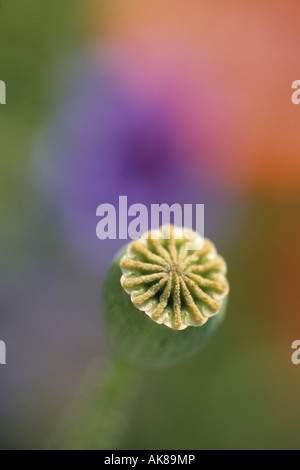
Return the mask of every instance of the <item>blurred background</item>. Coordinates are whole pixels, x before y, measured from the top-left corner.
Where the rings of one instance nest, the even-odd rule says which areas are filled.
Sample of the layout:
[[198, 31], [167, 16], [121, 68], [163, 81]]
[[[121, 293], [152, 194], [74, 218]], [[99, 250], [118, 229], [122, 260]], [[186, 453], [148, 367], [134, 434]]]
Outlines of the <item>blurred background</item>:
[[300, 47], [299, 17], [300, 5], [296, 0], [281, 1], [153, 0], [62, 0], [29, 0], [25, 2], [1, 0], [0, 19], [0, 79], [7, 83], [7, 104], [0, 106], [1, 163], [0, 180], [0, 338], [7, 346], [7, 365], [0, 368], [0, 446], [4, 449], [42, 448], [76, 394], [95, 374], [100, 376], [111, 353], [101, 314], [101, 292], [106, 271], [121, 242], [96, 239], [96, 207], [102, 203], [116, 203], [119, 195], [128, 195], [128, 203], [205, 203], [205, 235], [212, 239], [228, 262], [231, 291], [227, 319], [205, 351], [184, 364], [170, 369], [141, 371], [134, 397], [124, 408], [122, 429], [107, 444], [114, 449], [300, 449], [300, 368], [291, 363], [291, 342], [300, 338], [299, 291], [300, 267], [300, 108], [291, 103], [291, 82], [300, 78], [297, 63]]

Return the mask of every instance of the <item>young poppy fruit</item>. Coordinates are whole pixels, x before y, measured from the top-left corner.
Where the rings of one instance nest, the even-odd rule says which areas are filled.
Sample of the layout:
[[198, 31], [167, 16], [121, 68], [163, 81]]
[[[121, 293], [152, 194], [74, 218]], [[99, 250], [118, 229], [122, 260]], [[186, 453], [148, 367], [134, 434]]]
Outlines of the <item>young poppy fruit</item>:
[[[104, 313], [109, 335], [119, 351], [135, 362], [145, 366], [162, 366], [178, 362], [185, 359], [203, 347], [224, 316], [229, 286], [226, 277], [226, 264], [223, 258], [219, 256], [213, 244], [190, 230], [166, 225], [157, 230], [147, 232], [138, 240], [132, 242], [117, 255], [109, 271], [104, 290]], [[192, 247], [190, 241], [194, 238]]]

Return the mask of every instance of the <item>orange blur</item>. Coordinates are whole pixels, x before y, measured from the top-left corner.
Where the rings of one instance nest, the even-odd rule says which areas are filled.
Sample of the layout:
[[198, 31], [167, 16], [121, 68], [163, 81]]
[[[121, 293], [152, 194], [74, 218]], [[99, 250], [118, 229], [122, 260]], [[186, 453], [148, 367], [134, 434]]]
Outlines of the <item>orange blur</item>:
[[198, 77], [203, 77], [203, 68], [209, 70], [209, 79], [212, 84], [209, 94], [210, 98], [215, 88], [220, 110], [218, 119], [218, 113], [208, 116], [210, 133], [215, 127], [216, 131], [210, 138], [209, 166], [224, 173], [229, 182], [252, 191], [279, 196], [283, 193], [293, 194], [300, 189], [300, 106], [291, 104], [292, 82], [300, 78], [298, 59], [300, 51], [300, 31], [299, 27], [300, 3], [296, 1], [244, 1], [232, 0], [227, 2], [191, 0], [185, 2], [178, 0], [116, 0], [95, 3], [91, 12], [89, 28], [94, 38], [98, 36], [107, 41], [130, 44], [133, 52], [138, 51], [137, 68], [147, 71], [148, 83], [159, 82], [159, 76], [167, 71], [161, 66], [164, 48], [176, 84], [180, 84], [181, 76], [188, 76], [183, 114], [188, 131], [185, 135], [190, 149], [190, 162], [194, 167], [199, 161], [199, 171], [202, 167], [198, 157], [203, 151], [203, 141], [197, 137], [200, 124], [198, 113], [201, 102], [193, 101]]

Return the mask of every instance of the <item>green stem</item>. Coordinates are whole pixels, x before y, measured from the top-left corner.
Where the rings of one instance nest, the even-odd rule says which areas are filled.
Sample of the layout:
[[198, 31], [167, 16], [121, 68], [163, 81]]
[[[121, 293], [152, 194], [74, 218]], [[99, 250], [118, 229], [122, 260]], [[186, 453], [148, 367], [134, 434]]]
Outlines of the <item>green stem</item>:
[[124, 412], [134, 392], [136, 379], [139, 371], [131, 364], [119, 357], [113, 357], [106, 366], [100, 377], [95, 379], [92, 384], [91, 390], [82, 397], [77, 404], [73, 405], [68, 414], [69, 415], [64, 424], [51, 441], [50, 447], [53, 449], [74, 450], [94, 450], [115, 448], [118, 435], [120, 435], [124, 426], [125, 416]]

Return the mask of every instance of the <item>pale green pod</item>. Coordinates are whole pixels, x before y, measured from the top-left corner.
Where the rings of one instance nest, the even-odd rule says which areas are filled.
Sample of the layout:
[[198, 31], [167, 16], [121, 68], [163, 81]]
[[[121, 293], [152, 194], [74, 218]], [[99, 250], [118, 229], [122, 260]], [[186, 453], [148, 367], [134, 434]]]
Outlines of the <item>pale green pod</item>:
[[223, 258], [219, 256], [213, 244], [197, 235], [193, 243], [196, 249], [188, 250], [193, 232], [165, 225], [158, 230], [146, 233], [141, 239], [132, 242], [117, 255], [109, 271], [105, 285], [103, 301], [105, 319], [109, 335], [119, 352], [140, 365], [158, 367], [182, 361], [201, 349], [221, 322], [225, 313], [229, 286], [226, 277], [226, 264]]

